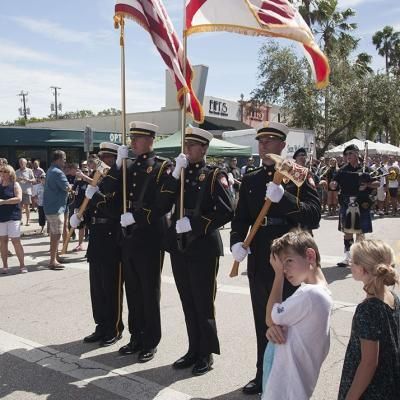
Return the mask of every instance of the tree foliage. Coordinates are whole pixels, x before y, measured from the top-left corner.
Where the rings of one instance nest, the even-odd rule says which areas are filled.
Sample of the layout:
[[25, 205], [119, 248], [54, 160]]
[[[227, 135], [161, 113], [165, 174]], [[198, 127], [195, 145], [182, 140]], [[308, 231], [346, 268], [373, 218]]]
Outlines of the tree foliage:
[[[270, 40], [260, 48], [258, 86], [252, 93], [253, 101], [259, 101], [281, 105], [285, 121], [291, 126], [315, 130], [319, 151], [323, 152], [332, 145], [339, 144], [361, 133], [370, 139], [383, 138], [395, 144], [399, 143], [399, 134], [400, 120], [397, 102], [399, 94], [399, 79], [394, 76], [375, 75], [371, 67], [372, 56], [365, 53], [355, 54], [359, 41], [354, 35], [357, 25], [352, 20], [356, 13], [351, 9], [338, 10], [338, 0], [301, 0], [299, 8], [301, 14], [314, 33], [323, 51], [328, 57], [331, 69], [330, 84], [325, 90], [316, 91], [306, 59], [298, 55], [292, 48], [282, 47]], [[397, 49], [400, 56], [400, 45], [396, 48], [396, 41], [393, 40], [392, 59]], [[396, 63], [392, 60], [392, 68]]]

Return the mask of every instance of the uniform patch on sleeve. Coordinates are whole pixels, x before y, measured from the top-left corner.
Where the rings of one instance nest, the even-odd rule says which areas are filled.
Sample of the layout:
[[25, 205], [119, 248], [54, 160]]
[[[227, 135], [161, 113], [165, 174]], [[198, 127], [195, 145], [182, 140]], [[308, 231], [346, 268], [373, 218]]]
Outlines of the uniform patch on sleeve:
[[277, 313], [280, 314], [284, 312], [285, 310], [283, 306], [277, 306]]
[[219, 180], [221, 184], [225, 189], [229, 188], [229, 184], [227, 179], [226, 176], [221, 176]]

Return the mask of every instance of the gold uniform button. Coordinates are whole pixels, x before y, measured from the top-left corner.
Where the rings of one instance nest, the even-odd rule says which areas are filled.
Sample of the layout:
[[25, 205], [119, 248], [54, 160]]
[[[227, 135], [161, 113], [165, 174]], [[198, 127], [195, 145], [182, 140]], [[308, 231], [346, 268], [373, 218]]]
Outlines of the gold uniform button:
[[134, 182], [133, 187], [136, 187], [136, 183], [135, 184]]
[[136, 164], [139, 166], [142, 164], [139, 162]]
[[190, 170], [188, 171], [190, 175], [191, 174], [193, 173], [193, 170]]
[[147, 157], [147, 155], [143, 155], [143, 159], [146, 159]]
[[132, 174], [135, 176], [138, 174], [135, 172]]
[[195, 167], [198, 168], [199, 168], [199, 164], [195, 164]]
[[272, 172], [270, 172], [272, 171], [268, 172], [268, 176], [272, 176]]
[[189, 179], [186, 179], [185, 182], [188, 183], [189, 183]]

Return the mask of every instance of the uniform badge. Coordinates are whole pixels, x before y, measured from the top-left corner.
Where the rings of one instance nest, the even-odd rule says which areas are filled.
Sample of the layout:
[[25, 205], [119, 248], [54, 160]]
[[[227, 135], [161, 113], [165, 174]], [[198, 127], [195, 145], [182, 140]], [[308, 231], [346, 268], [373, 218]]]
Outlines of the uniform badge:
[[153, 167], [152, 166], [149, 166], [146, 171], [149, 175], [152, 171], [153, 169]]
[[198, 180], [199, 178], [200, 183], [201, 182], [205, 179], [205, 174], [203, 173], [201, 175], [200, 173]]

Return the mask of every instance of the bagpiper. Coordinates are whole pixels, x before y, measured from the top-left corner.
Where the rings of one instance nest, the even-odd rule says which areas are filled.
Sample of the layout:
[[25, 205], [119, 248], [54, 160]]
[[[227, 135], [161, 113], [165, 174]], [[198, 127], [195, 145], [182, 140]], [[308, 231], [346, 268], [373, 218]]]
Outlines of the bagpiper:
[[340, 189], [339, 200], [340, 207], [339, 216], [339, 224], [338, 229], [344, 233], [344, 257], [343, 261], [339, 262], [337, 266], [348, 266], [350, 261], [350, 251], [351, 245], [355, 242], [353, 236], [356, 235], [356, 241], [363, 240], [366, 233], [372, 232], [372, 227], [371, 208], [372, 202], [370, 197], [371, 191], [379, 186], [379, 182], [375, 179], [371, 178], [371, 171], [369, 167], [361, 163], [359, 157], [359, 148], [353, 144], [348, 146], [344, 149], [343, 154], [346, 163], [334, 176], [330, 184], [331, 190]]

